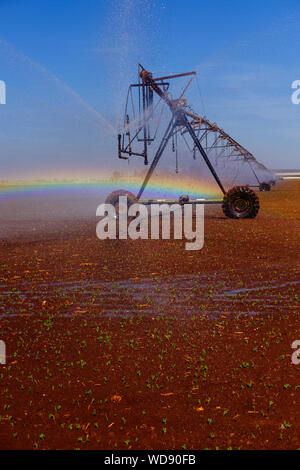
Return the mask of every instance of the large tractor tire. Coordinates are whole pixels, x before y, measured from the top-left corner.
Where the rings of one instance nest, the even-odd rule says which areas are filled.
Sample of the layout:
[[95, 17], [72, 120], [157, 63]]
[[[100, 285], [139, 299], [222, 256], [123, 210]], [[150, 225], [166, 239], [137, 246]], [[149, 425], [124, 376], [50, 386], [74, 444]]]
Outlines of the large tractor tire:
[[[124, 190], [118, 190], [113, 192], [108, 195], [105, 201], [106, 204], [112, 204], [115, 208], [117, 218], [119, 218], [119, 214], [120, 215], [126, 211], [127, 211], [130, 206], [138, 201], [135, 195], [128, 191]], [[120, 207], [119, 202], [119, 196], [127, 196], [127, 208], [125, 207]]]
[[255, 218], [258, 213], [259, 209], [259, 200], [257, 196], [253, 190], [246, 186], [236, 186], [226, 192], [224, 196], [222, 208], [225, 215], [230, 218], [238, 219], [251, 218]]

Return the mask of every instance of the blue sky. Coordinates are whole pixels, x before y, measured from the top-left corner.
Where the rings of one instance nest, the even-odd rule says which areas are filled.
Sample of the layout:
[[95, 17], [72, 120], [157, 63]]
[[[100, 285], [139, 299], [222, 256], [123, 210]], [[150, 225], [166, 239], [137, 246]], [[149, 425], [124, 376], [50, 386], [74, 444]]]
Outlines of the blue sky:
[[0, 106], [1, 179], [11, 179], [54, 176], [98, 175], [109, 169], [121, 169], [123, 163], [116, 159], [116, 138], [113, 132], [123, 107], [127, 85], [136, 78], [137, 61], [158, 74], [196, 70], [202, 97], [195, 87], [191, 90], [191, 98], [194, 109], [216, 122], [252, 152], [258, 159], [271, 168], [299, 168], [300, 125], [300, 106], [291, 103], [291, 83], [300, 78], [299, 54], [300, 34], [300, 0], [279, 1], [275, 0], [217, 0], [210, 2], [199, 0], [0, 0], [0, 79], [7, 83], [7, 104]]

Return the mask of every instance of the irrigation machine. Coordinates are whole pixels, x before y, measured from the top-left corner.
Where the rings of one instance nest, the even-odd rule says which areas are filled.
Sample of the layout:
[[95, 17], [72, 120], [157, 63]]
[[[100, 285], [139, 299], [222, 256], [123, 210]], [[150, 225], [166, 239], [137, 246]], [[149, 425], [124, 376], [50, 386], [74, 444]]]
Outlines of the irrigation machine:
[[[197, 72], [190, 72], [159, 77], [155, 77], [140, 64], [138, 64], [138, 82], [130, 85], [128, 90], [122, 131], [118, 135], [118, 158], [127, 160], [132, 156], [144, 159], [144, 165], [150, 165], [140, 189], [136, 195], [124, 190], [115, 191], [107, 197], [106, 202], [118, 206], [119, 195], [127, 195], [128, 205], [138, 202], [145, 204], [165, 203], [172, 204], [176, 202], [182, 204], [222, 204], [223, 211], [226, 216], [234, 219], [253, 218], [259, 213], [259, 199], [252, 186], [262, 191], [269, 191], [276, 181], [271, 178], [267, 181], [261, 181], [257, 169], [263, 170], [263, 174], [269, 170], [256, 160], [253, 155], [214, 123], [196, 114], [188, 104], [184, 96]], [[172, 149], [176, 156], [176, 172], [178, 167], [177, 140], [180, 136], [183, 139], [194, 157], [198, 153], [208, 167], [209, 171], [223, 194], [223, 198], [215, 199], [193, 199], [186, 195], [180, 195], [177, 200], [165, 199], [140, 199], [157, 165], [165, 151], [168, 143], [171, 143]], [[248, 166], [255, 182], [253, 185], [235, 186], [226, 190], [222, 180], [216, 170], [216, 166], [209, 156], [213, 150], [218, 158], [226, 158], [232, 162], [237, 162], [241, 161]], [[186, 82], [178, 98], [174, 99], [170, 92], [170, 81], [186, 76]], [[169, 111], [169, 119], [166, 125], [162, 117], [166, 107]], [[156, 150], [150, 162], [150, 146], [156, 143]], [[158, 130], [165, 124], [164, 133]]]

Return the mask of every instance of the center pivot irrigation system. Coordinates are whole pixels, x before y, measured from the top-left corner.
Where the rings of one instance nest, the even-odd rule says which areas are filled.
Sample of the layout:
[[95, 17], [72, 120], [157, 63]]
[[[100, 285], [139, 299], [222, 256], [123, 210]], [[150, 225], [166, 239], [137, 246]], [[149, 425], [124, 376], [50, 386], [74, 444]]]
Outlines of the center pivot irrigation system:
[[[136, 156], [144, 159], [145, 166], [149, 161], [149, 146], [155, 142], [159, 143], [143, 182], [136, 196], [127, 191], [121, 190], [112, 192], [105, 201], [117, 207], [120, 195], [127, 195], [128, 206], [138, 201], [144, 204], [162, 203], [199, 204], [222, 204], [222, 208], [225, 215], [231, 218], [255, 218], [259, 210], [259, 200], [255, 192], [248, 186], [236, 186], [226, 191], [222, 182], [209, 156], [212, 151], [218, 159], [223, 157], [232, 163], [241, 161], [248, 165], [255, 182], [252, 186], [257, 188], [261, 191], [269, 191], [275, 181], [271, 180], [267, 182], [260, 180], [255, 170], [260, 169], [264, 172], [268, 172], [267, 168], [257, 161], [254, 156], [215, 124], [194, 113], [188, 104], [184, 95], [197, 72], [191, 72], [154, 78], [151, 73], [138, 64], [138, 83], [131, 84], [128, 90], [124, 120], [124, 128], [118, 136], [118, 158], [127, 160], [131, 156]], [[190, 199], [188, 195], [182, 195], [176, 200], [161, 199], [141, 200], [142, 195], [153, 173], [170, 140], [176, 156], [176, 169], [178, 173], [177, 136], [182, 137], [195, 159], [196, 152], [200, 154], [217, 184], [223, 194], [223, 199]], [[182, 77], [187, 77], [187, 82], [177, 99], [173, 99], [169, 91], [170, 81]], [[165, 108], [169, 109], [171, 116], [163, 135], [159, 137], [159, 129], [163, 121], [162, 116]]]

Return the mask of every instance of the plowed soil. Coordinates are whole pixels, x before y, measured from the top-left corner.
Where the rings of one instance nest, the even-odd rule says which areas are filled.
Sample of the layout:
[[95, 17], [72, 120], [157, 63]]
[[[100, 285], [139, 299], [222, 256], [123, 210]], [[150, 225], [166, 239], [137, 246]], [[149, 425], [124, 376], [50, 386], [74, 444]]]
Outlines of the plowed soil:
[[95, 235], [96, 218], [74, 218], [53, 223], [35, 222], [0, 242], [0, 339], [6, 342], [7, 360], [0, 368], [0, 449], [296, 449], [300, 447], [300, 366], [292, 363], [292, 343], [300, 338], [299, 299], [299, 255], [300, 181], [283, 181], [268, 193], [259, 193], [261, 208], [257, 218], [250, 220], [234, 220], [225, 218], [220, 207], [205, 208], [205, 244], [201, 251], [186, 251], [182, 240], [99, 240]]

